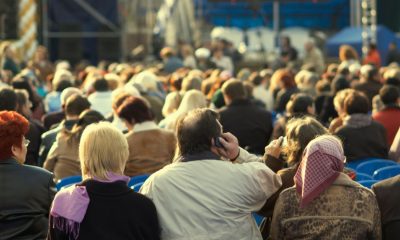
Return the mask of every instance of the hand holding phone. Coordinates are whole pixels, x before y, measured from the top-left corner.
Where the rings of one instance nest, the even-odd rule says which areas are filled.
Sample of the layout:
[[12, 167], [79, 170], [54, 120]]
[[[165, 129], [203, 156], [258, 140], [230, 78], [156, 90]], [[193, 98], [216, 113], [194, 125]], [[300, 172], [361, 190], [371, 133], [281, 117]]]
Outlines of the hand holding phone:
[[220, 148], [224, 148], [224, 147], [220, 141], [219, 137], [214, 137], [214, 143], [215, 147]]

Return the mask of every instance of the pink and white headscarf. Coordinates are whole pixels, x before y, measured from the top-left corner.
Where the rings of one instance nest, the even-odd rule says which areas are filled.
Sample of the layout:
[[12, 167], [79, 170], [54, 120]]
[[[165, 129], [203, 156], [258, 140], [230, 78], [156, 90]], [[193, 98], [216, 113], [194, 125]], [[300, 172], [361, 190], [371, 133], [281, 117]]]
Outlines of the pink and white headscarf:
[[345, 158], [343, 148], [341, 143], [335, 136], [325, 135], [316, 138], [309, 143], [304, 151], [302, 160], [294, 178], [296, 189], [300, 197], [300, 207], [304, 207], [317, 197], [333, 183], [343, 170]]

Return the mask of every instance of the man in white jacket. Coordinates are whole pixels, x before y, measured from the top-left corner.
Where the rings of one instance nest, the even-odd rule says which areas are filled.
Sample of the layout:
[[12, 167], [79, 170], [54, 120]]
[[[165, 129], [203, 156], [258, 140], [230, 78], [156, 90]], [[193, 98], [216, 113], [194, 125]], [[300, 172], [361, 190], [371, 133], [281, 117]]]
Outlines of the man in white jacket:
[[167, 166], [150, 176], [141, 188], [140, 192], [153, 200], [156, 206], [161, 226], [162, 240], [234, 240], [261, 240], [262, 238], [251, 213], [259, 210], [270, 196], [281, 187], [281, 179], [255, 156], [248, 153], [244, 149], [239, 149], [236, 137], [229, 133], [222, 133], [222, 125], [217, 121], [218, 113], [208, 109], [198, 109], [192, 111], [178, 122], [177, 126], [178, 148], [178, 156], [174, 163]]

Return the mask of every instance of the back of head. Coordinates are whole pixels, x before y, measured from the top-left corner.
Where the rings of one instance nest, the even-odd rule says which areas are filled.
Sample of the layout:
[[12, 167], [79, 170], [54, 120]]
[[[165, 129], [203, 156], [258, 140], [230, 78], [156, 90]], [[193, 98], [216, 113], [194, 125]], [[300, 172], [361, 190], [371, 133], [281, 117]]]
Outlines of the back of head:
[[105, 92], [109, 90], [109, 88], [108, 81], [103, 78], [98, 78], [100, 79], [96, 79], [93, 84], [93, 87], [96, 92]]
[[96, 178], [104, 180], [109, 179], [110, 174], [117, 174], [122, 175], [129, 155], [128, 143], [121, 131], [111, 125], [111, 123], [103, 122], [97, 124], [93, 124], [87, 127], [83, 133], [79, 147], [79, 156], [81, 164], [82, 174], [85, 178]]
[[145, 90], [143, 91], [157, 91], [157, 83], [158, 79], [156, 75], [153, 72], [149, 71], [144, 71], [132, 77], [132, 78], [131, 82], [139, 85]]
[[344, 108], [344, 101], [349, 94], [355, 92], [355, 90], [353, 89], [345, 89], [338, 92], [337, 93], [334, 98], [334, 106], [336, 110], [343, 110]]
[[181, 156], [189, 155], [210, 151], [211, 147], [211, 139], [215, 137], [219, 137], [222, 133], [222, 129], [221, 125], [217, 121], [218, 117], [217, 113], [211, 110], [206, 108], [196, 109], [190, 112], [185, 116], [180, 119], [177, 124], [176, 133], [178, 141], [179, 152]]
[[0, 111], [0, 161], [5, 160], [13, 156], [11, 148], [13, 145], [21, 147], [22, 139], [24, 135], [28, 132], [29, 128], [29, 124], [28, 120], [21, 115], [14, 111]]
[[85, 110], [89, 109], [90, 107], [90, 102], [84, 97], [78, 94], [74, 94], [67, 99], [65, 106], [65, 114], [68, 116], [78, 116]]
[[289, 109], [288, 108], [289, 113], [293, 116], [300, 115], [304, 115], [309, 113], [309, 108], [314, 106], [314, 101], [312, 97], [308, 95], [303, 93], [298, 93], [300, 94], [293, 94], [290, 101], [292, 102]]
[[201, 108], [203, 108], [207, 106], [207, 101], [205, 96], [201, 91], [192, 89], [185, 93], [177, 111], [177, 112], [182, 113], [186, 113], [194, 109]]
[[122, 119], [132, 124], [145, 122], [146, 121], [152, 121], [154, 118], [149, 105], [145, 100], [140, 97], [135, 97], [131, 96], [131, 97], [126, 98], [123, 102], [119, 107], [117, 111], [118, 116]]
[[12, 88], [6, 87], [2, 87], [4, 88], [0, 88], [0, 111], [15, 111], [17, 107], [17, 96], [15, 92]]
[[231, 79], [231, 80], [226, 81], [223, 85], [221, 90], [223, 94], [233, 100], [242, 99], [246, 98], [246, 91], [244, 86], [242, 82], [238, 80]]
[[169, 58], [175, 55], [174, 50], [170, 47], [164, 47], [160, 52], [161, 59], [162, 58]]
[[260, 74], [257, 73], [255, 74], [250, 75], [249, 79], [248, 79], [254, 86], [258, 86], [262, 84], [260, 83], [262, 83], [264, 79]]
[[68, 98], [73, 95], [76, 94], [78, 94], [82, 95], [82, 92], [77, 88], [73, 87], [69, 87], [67, 88], [62, 91], [60, 97], [62, 106], [63, 105], [65, 105]]
[[293, 73], [289, 70], [287, 69], [283, 69], [283, 70], [279, 72], [278, 79], [279, 84], [285, 89], [287, 89], [296, 86]]
[[328, 130], [318, 121], [311, 117], [303, 117], [301, 118], [293, 118], [287, 123], [286, 128], [286, 134], [288, 141], [288, 145], [282, 150], [287, 154], [288, 158], [288, 163], [291, 165], [295, 164], [301, 161], [301, 157], [304, 150], [309, 142], [318, 136], [323, 135], [328, 133]]
[[193, 89], [197, 90], [201, 90], [201, 79], [198, 77], [192, 76], [188, 76], [183, 79], [182, 84], [181, 90], [185, 92]]
[[78, 122], [74, 125], [71, 131], [65, 130], [62, 132], [67, 135], [70, 142], [75, 141], [79, 142], [81, 138], [82, 133], [86, 127], [90, 125], [90, 124], [97, 123], [104, 120], [104, 118], [102, 114], [94, 110], [86, 109], [88, 110], [83, 111], [79, 116]]
[[397, 87], [389, 85], [385, 85], [380, 89], [379, 94], [380, 98], [385, 105], [394, 105], [397, 103], [400, 96], [399, 90]]
[[58, 82], [57, 82], [54, 87], [55, 88], [54, 90], [58, 92], [61, 92], [67, 88], [72, 87], [73, 87], [73, 85], [71, 81], [67, 80], [62, 80]]
[[343, 76], [339, 75], [338, 76], [334, 78], [331, 84], [332, 93], [335, 94], [340, 91], [345, 89], [350, 88], [350, 84]]
[[357, 91], [356, 91], [349, 93], [349, 94], [344, 100], [344, 111], [345, 111], [347, 115], [358, 114], [367, 114], [369, 110], [369, 101], [367, 97], [366, 97], [364, 93]]
[[379, 73], [378, 69], [375, 66], [371, 65], [363, 65], [360, 70], [360, 74], [361, 78], [362, 78], [368, 81], [376, 81]]
[[341, 45], [339, 51], [339, 57], [341, 61], [350, 60], [358, 60], [358, 54], [357, 52], [352, 46], [348, 45]]

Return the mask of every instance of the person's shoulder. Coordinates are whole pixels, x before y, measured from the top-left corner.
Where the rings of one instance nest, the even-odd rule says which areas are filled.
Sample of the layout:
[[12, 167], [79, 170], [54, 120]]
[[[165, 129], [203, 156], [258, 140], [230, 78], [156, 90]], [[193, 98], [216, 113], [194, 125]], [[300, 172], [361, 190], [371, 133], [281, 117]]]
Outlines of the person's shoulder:
[[400, 191], [400, 176], [397, 176], [390, 178], [379, 182], [373, 185], [372, 188], [376, 195], [378, 192], [378, 195], [380, 191], [393, 191], [397, 192]]
[[24, 176], [28, 176], [32, 177], [36, 179], [41, 178], [46, 179], [51, 178], [53, 177], [52, 173], [48, 171], [45, 169], [35, 166], [27, 165], [23, 165], [20, 169], [23, 174], [27, 174]]

